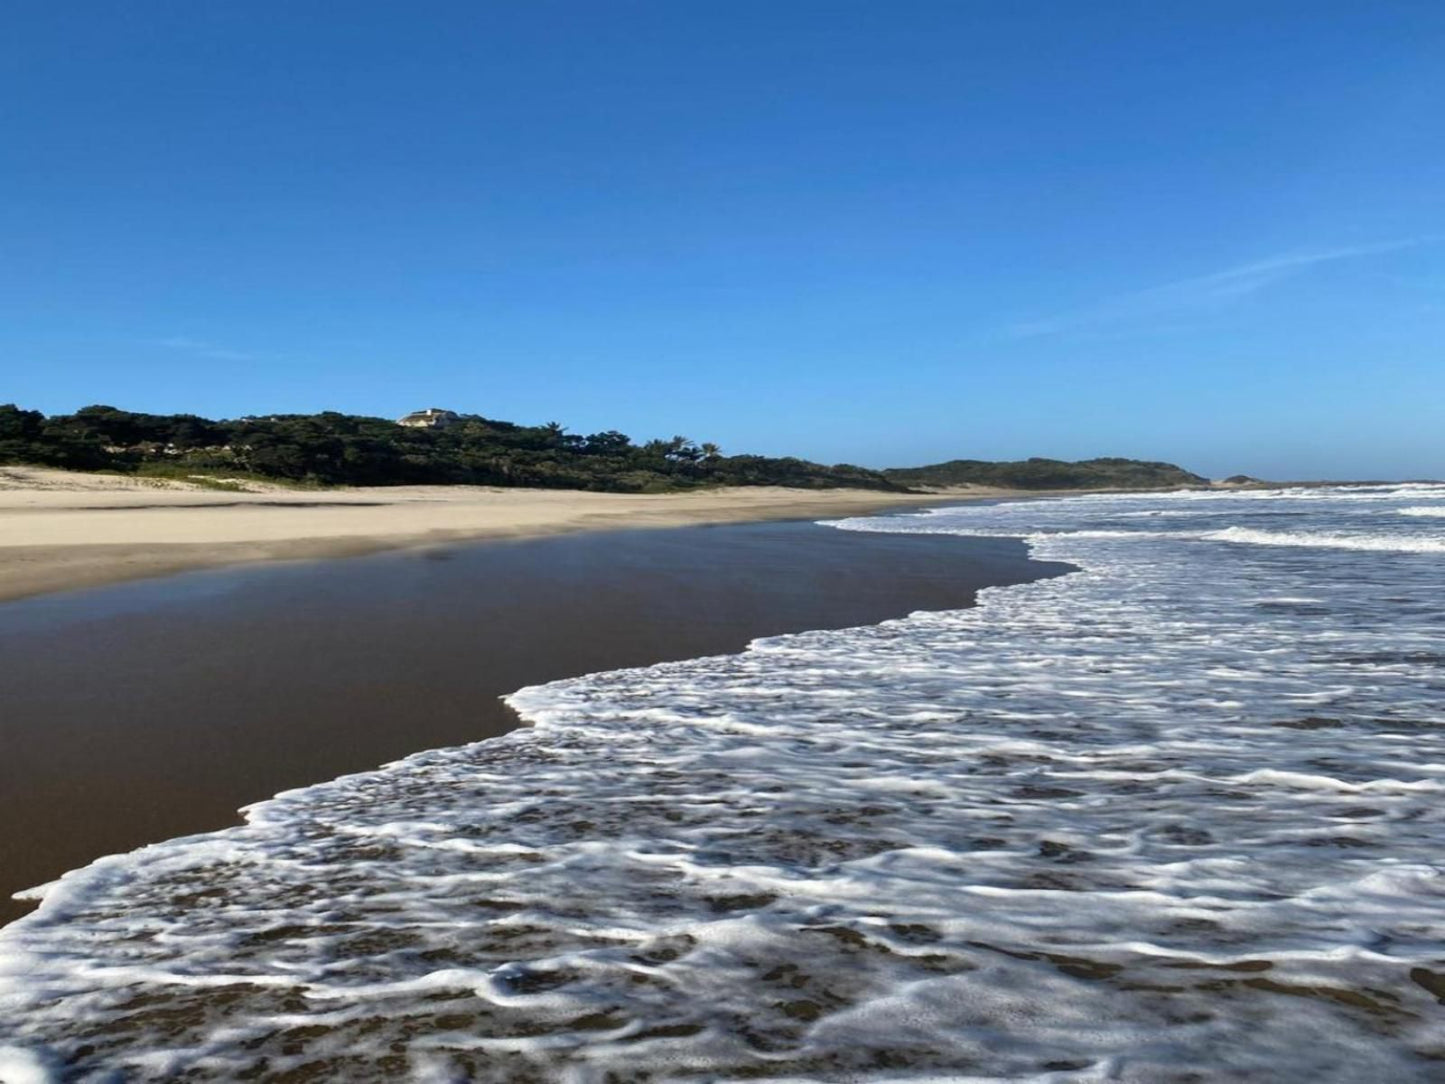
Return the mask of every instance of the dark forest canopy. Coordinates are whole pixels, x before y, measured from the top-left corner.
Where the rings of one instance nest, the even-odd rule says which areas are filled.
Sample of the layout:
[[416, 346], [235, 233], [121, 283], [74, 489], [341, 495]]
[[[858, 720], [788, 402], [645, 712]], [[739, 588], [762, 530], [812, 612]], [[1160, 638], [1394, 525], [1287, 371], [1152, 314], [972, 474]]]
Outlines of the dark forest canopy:
[[1000, 463], [962, 459], [924, 467], [876, 471], [845, 464], [827, 466], [796, 458], [722, 454], [718, 446], [677, 437], [638, 444], [616, 430], [578, 436], [556, 423], [533, 426], [446, 412], [437, 427], [407, 426], [386, 419], [327, 412], [311, 415], [276, 415], [216, 421], [193, 415], [154, 415], [98, 405], [55, 416], [0, 404], [0, 462], [174, 477], [203, 476], [248, 477], [317, 485], [472, 484], [640, 492], [656, 492], [710, 485], [774, 485], [813, 488], [851, 487], [904, 492], [920, 487], [983, 485], [1022, 489], [1156, 488], [1207, 484], [1207, 480], [1171, 464], [1112, 458], [1070, 463], [1042, 458]]
[[467, 484], [650, 492], [709, 485], [775, 485], [812, 488], [847, 487], [902, 491], [906, 488], [873, 471], [849, 465], [826, 466], [798, 459], [722, 454], [716, 446], [679, 437], [637, 444], [618, 431], [573, 435], [556, 423], [530, 427], [474, 416], [448, 414], [445, 425], [432, 428], [403, 426], [391, 420], [329, 412], [312, 415], [278, 415], [215, 421], [192, 415], [154, 415], [98, 405], [53, 417], [0, 404], [0, 463], [26, 463], [66, 468], [183, 477], [190, 474], [244, 476], [321, 485]]

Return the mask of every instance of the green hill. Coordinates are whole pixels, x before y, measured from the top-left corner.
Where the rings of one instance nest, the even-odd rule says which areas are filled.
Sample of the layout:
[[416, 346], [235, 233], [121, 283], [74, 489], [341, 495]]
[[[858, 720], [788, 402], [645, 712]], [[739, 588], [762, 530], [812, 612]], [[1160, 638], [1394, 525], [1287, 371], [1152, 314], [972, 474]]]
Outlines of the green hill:
[[797, 458], [722, 454], [717, 446], [678, 436], [639, 443], [614, 430], [584, 435], [568, 433], [559, 423], [532, 426], [438, 410], [416, 412], [399, 421], [331, 412], [213, 420], [193, 415], [156, 415], [96, 404], [67, 415], [47, 415], [0, 404], [0, 461], [167, 477], [209, 476], [246, 477], [320, 485], [474, 484], [636, 492], [656, 492], [716, 485], [773, 485], [810, 488], [846, 487], [893, 491], [972, 484], [1022, 489], [1151, 488], [1207, 484], [1207, 480], [1171, 464], [1108, 457], [1073, 463], [1037, 458], [1014, 462], [959, 460], [922, 467], [877, 471], [846, 464], [824, 465]]
[[994, 462], [974, 460], [957, 460], [914, 468], [892, 469], [882, 472], [891, 482], [910, 487], [947, 487], [965, 485], [980, 485], [1019, 489], [1081, 489], [1085, 488], [1148, 489], [1209, 484], [1208, 480], [1172, 464], [1119, 458], [1097, 458], [1076, 463], [1042, 458], [1031, 458], [1023, 461]]
[[680, 436], [637, 443], [616, 430], [579, 436], [554, 423], [534, 427], [440, 410], [442, 425], [404, 425], [385, 419], [328, 412], [311, 415], [279, 415], [216, 421], [192, 415], [155, 415], [96, 405], [68, 415], [47, 415], [0, 404], [0, 461], [170, 477], [198, 475], [248, 477], [322, 485], [467, 484], [639, 492], [651, 492], [719, 485], [774, 485], [811, 488], [851, 487], [895, 491], [907, 488], [875, 471], [845, 464], [828, 466], [799, 459], [724, 454], [715, 446]]

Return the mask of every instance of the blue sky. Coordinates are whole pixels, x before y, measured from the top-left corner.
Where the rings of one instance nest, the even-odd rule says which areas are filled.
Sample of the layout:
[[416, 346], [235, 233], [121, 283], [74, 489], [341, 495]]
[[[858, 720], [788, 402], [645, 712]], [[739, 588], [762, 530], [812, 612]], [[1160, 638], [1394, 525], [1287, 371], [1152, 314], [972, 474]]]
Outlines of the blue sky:
[[1208, 3], [729, 0], [369, 3], [17, 1], [7, 6], [0, 86], [0, 398], [56, 413], [90, 403], [218, 416], [327, 409], [389, 415], [432, 404], [511, 420], [714, 440], [725, 448], [886, 466], [967, 457], [1126, 455], [1170, 459], [1215, 476], [1241, 471], [1279, 477], [1445, 476], [1445, 3], [1212, 2]]

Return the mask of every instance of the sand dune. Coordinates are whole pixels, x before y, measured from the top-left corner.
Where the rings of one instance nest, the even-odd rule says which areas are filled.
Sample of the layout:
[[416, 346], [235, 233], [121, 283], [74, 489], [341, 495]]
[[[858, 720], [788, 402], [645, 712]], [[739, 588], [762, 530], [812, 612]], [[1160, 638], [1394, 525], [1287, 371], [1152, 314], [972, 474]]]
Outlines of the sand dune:
[[346, 556], [389, 548], [437, 544], [475, 538], [533, 535], [588, 529], [612, 529], [840, 515], [962, 497], [1001, 495], [1007, 492], [976, 488], [925, 497], [854, 490], [798, 490], [773, 487], [730, 488], [677, 494], [634, 495], [555, 490], [420, 486], [306, 490], [251, 483], [235, 492], [195, 484], [21, 467], [0, 467], [0, 599], [250, 561]]

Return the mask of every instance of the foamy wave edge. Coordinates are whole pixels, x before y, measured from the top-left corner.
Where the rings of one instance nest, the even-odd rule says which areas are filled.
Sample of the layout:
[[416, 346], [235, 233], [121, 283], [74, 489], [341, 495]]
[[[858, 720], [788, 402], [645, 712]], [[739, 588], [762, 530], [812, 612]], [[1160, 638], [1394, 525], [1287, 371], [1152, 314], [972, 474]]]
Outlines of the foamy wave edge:
[[1257, 545], [1336, 549], [1377, 552], [1414, 553], [1445, 553], [1445, 538], [1422, 536], [1351, 535], [1304, 532], [1276, 532], [1250, 528], [1231, 527], [1215, 532], [1210, 532], [1201, 536], [1206, 540]]

